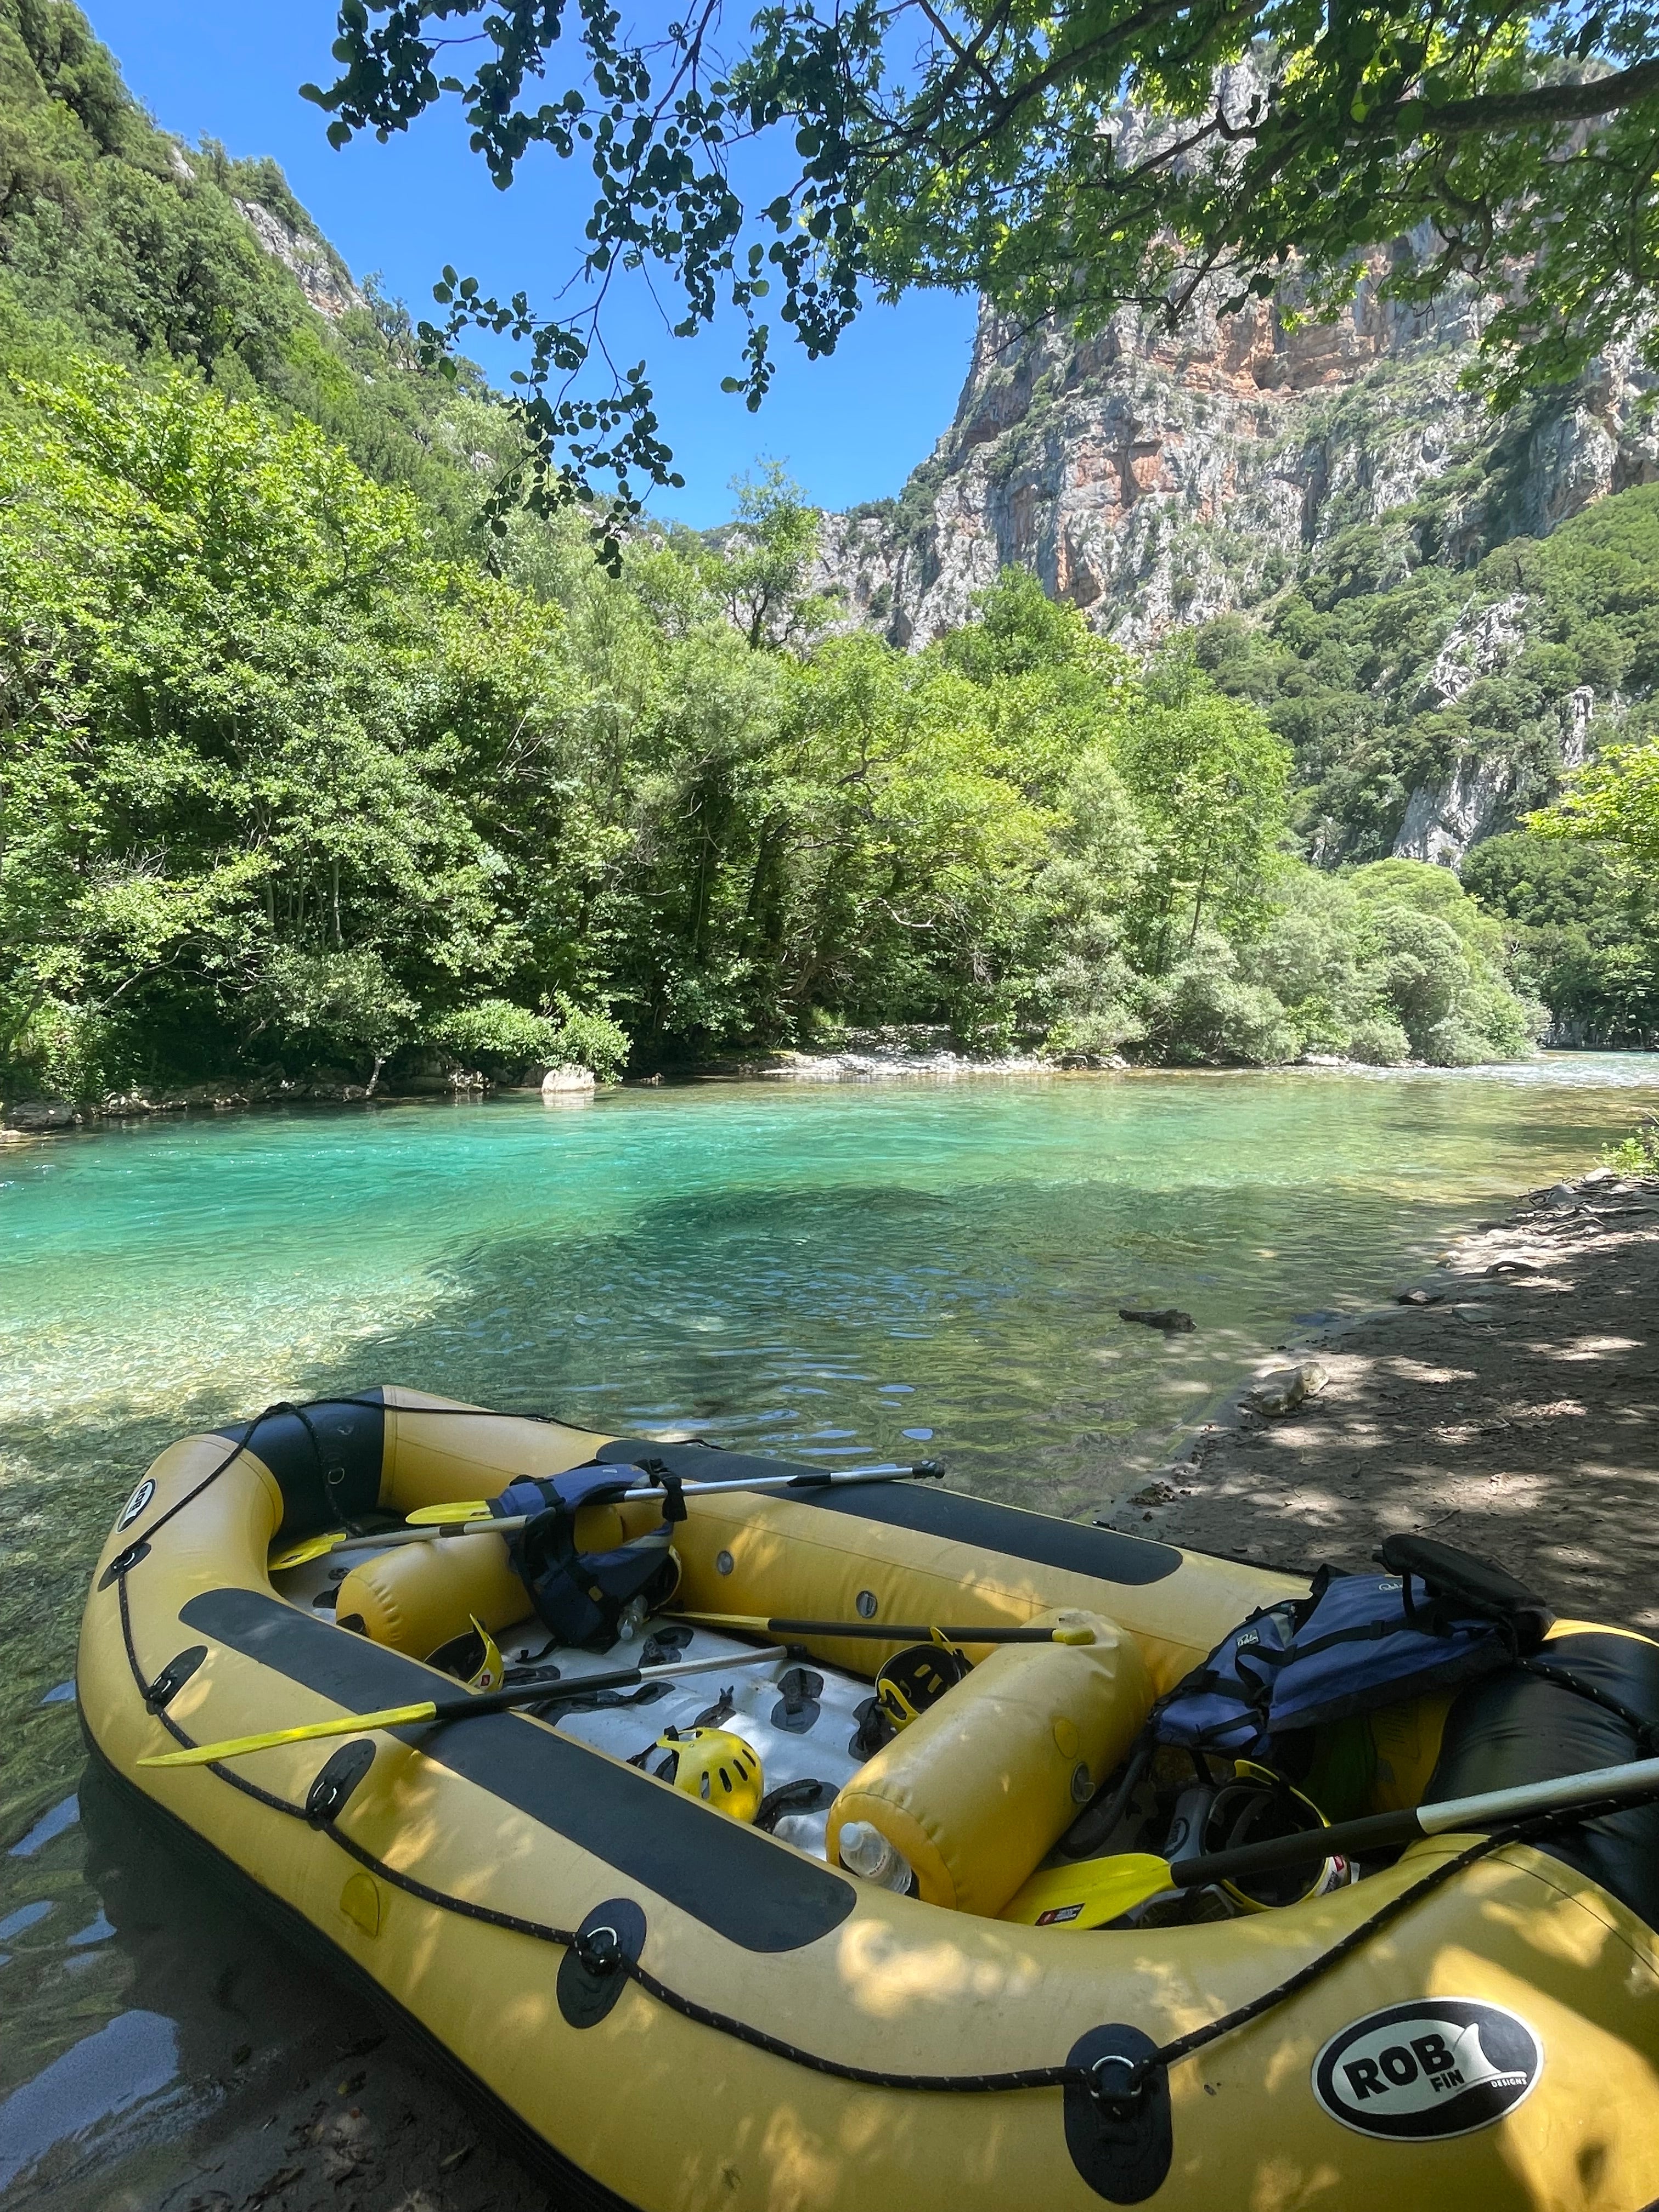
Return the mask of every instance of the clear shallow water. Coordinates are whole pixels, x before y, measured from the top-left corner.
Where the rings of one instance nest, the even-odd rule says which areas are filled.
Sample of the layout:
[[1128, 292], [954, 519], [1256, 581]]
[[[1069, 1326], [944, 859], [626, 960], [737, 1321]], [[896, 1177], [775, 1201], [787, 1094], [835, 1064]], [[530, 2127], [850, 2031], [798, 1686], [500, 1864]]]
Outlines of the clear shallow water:
[[[81, 1766], [68, 1678], [87, 1570], [125, 1490], [167, 1438], [288, 1397], [399, 1380], [615, 1431], [665, 1425], [823, 1461], [938, 1454], [957, 1485], [1079, 1515], [1103, 1512], [1301, 1318], [1370, 1304], [1429, 1266], [1450, 1233], [1517, 1191], [1585, 1164], [1659, 1094], [1659, 1055], [1559, 1055], [1520, 1069], [1369, 1076], [1332, 1071], [636, 1091], [552, 1109], [534, 1099], [150, 1124], [0, 1152], [0, 1692], [1, 2094], [148, 2002], [174, 1937], [150, 1938], [143, 1971], [125, 1930], [110, 1935], [69, 1800]], [[1172, 1340], [1117, 1320], [1120, 1304], [1183, 1306], [1199, 1328]], [[72, 2065], [16, 2118], [64, 2111]], [[166, 2039], [149, 2027], [120, 2030], [160, 2052]]]

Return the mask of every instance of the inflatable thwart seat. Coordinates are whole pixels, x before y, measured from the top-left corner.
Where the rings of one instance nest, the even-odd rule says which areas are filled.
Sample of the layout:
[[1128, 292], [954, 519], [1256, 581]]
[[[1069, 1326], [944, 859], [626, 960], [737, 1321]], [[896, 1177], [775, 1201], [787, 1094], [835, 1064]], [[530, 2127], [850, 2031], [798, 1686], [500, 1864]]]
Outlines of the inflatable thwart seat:
[[[156, 1461], [112, 1531], [88, 1603], [78, 1675], [94, 1751], [415, 2026], [573, 2203], [642, 2207], [1182, 2207], [1574, 2206], [1632, 2212], [1659, 2200], [1659, 1849], [1652, 1808], [1629, 1808], [1528, 1842], [1450, 1835], [1297, 1886], [1283, 1905], [1217, 1888], [1162, 1898], [1112, 1925], [1026, 1924], [1018, 1903], [1109, 1814], [1091, 1852], [1164, 1851], [1184, 1819], [1203, 1835], [1236, 1796], [1340, 1819], [1644, 1756], [1659, 1707], [1659, 1646], [1623, 1630], [1555, 1623], [1536, 1657], [1302, 1731], [1291, 1775], [1148, 1735], [1240, 1623], [1309, 1600], [1305, 1582], [913, 1484], [689, 1497], [670, 1529], [678, 1585], [624, 1643], [582, 1648], [552, 1640], [501, 1534], [341, 1553], [272, 1577], [272, 1547], [601, 1464], [733, 1480], [793, 1470], [722, 1452], [591, 1435], [386, 1389], [185, 1440]], [[558, 1683], [557, 1703], [277, 1747], [206, 1767], [141, 1767], [158, 1751], [453, 1696], [478, 1649], [475, 1624], [499, 1641], [506, 1666]], [[577, 1554], [611, 1553], [661, 1531], [661, 1495], [582, 1504], [573, 1517]], [[906, 1655], [887, 1624], [955, 1628], [921, 1710], [878, 1697], [878, 1674]], [[688, 1663], [700, 1672], [607, 1687], [620, 1668]], [[1000, 1644], [972, 1633], [1036, 1625], [1070, 1639]], [[859, 1625], [860, 1635], [733, 1626], [780, 1620]]]

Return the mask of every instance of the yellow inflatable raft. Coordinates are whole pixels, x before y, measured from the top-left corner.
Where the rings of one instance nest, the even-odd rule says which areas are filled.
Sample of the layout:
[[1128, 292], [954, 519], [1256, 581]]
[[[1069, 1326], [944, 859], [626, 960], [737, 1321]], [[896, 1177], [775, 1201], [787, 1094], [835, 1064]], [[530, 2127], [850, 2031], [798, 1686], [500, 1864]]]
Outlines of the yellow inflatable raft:
[[[1447, 1835], [1334, 1876], [1283, 1908], [1242, 1912], [1224, 1896], [1091, 1928], [1069, 1906], [1036, 1911], [1062, 1836], [1122, 1762], [1150, 1708], [1255, 1608], [1307, 1590], [1297, 1579], [919, 1485], [693, 1496], [671, 1531], [679, 1584], [625, 1650], [551, 1651], [496, 1534], [343, 1553], [272, 1575], [274, 1545], [501, 1492], [514, 1479], [653, 1457], [684, 1478], [778, 1471], [731, 1453], [611, 1440], [388, 1388], [182, 1440], [161, 1455], [123, 1510], [94, 1575], [79, 1650], [80, 1707], [94, 1754], [251, 1882], [294, 1933], [322, 1942], [461, 2075], [568, 2204], [659, 2212], [1084, 2212], [1103, 2202], [1199, 2212], [1522, 2207], [1634, 2212], [1659, 2200], [1659, 1890], [1650, 1814], [1622, 1814], [1531, 1845]], [[1437, 1763], [1490, 1787], [1533, 1778], [1548, 1716], [1522, 1701], [1469, 1753], [1458, 1698], [1380, 1712], [1322, 1762], [1349, 1771], [1346, 1812], [1420, 1802]], [[281, 1746], [204, 1767], [141, 1765], [179, 1747], [463, 1694], [484, 1629], [512, 1666], [557, 1670], [562, 1703]], [[1586, 1707], [1612, 1732], [1585, 1767], [1632, 1756], [1631, 1718], [1659, 1688], [1659, 1647], [1622, 1631], [1567, 1623], [1552, 1632], [1563, 1662], [1623, 1687]], [[882, 1625], [955, 1625], [967, 1672], [894, 1735], [872, 1708]], [[584, 1507], [584, 1552], [660, 1530], [661, 1498]], [[776, 1638], [729, 1625], [744, 1616], [859, 1624], [868, 1634]], [[579, 1686], [632, 1662], [700, 1668], [631, 1690]], [[971, 1631], [1048, 1625], [1063, 1641], [975, 1644]]]

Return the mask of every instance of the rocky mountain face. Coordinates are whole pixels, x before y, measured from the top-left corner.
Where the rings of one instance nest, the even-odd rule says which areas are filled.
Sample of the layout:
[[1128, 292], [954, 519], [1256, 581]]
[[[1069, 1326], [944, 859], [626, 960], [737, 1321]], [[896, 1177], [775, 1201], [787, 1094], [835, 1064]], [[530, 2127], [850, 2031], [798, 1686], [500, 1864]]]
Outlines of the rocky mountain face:
[[1083, 608], [1096, 629], [1130, 645], [1146, 645], [1172, 628], [1259, 603], [1346, 528], [1377, 519], [1438, 488], [1445, 501], [1443, 557], [1454, 562], [1508, 535], [1540, 535], [1605, 494], [1659, 477], [1659, 435], [1641, 403], [1650, 382], [1626, 360], [1607, 361], [1567, 398], [1502, 419], [1458, 384], [1478, 332], [1467, 301], [1408, 312], [1379, 299], [1369, 279], [1340, 323], [1295, 325], [1274, 303], [1255, 303], [1235, 317], [1201, 312], [1174, 338], [1126, 311], [1101, 335], [1084, 341], [1051, 325], [1024, 337], [982, 311], [969, 371], [951, 428], [896, 501], [824, 518], [823, 578], [843, 592], [851, 616], [916, 647], [967, 618], [974, 598], [1010, 562], [1032, 567], [1051, 592]]
[[[310, 306], [331, 322], [368, 304], [340, 254], [308, 222], [299, 220], [298, 203], [292, 203], [294, 213], [260, 199], [232, 194], [231, 203], [249, 226], [258, 248], [292, 273]], [[196, 184], [198, 173], [181, 143], [164, 141], [172, 173], [186, 187]]]
[[[1278, 302], [1256, 302], [1232, 317], [1202, 310], [1173, 337], [1129, 311], [1087, 340], [1051, 325], [1026, 336], [982, 310], [971, 364], [951, 427], [896, 500], [824, 518], [821, 583], [842, 594], [850, 622], [879, 628], [895, 643], [916, 648], [969, 617], [975, 598], [1011, 562], [1033, 568], [1052, 594], [1078, 605], [1097, 632], [1142, 649], [1177, 627], [1262, 608], [1355, 528], [1409, 510], [1426, 523], [1436, 561], [1459, 568], [1505, 538], [1540, 536], [1607, 495], [1659, 478], [1659, 434], [1645, 401], [1653, 380], [1625, 356], [1604, 361], [1569, 394], [1551, 394], [1503, 418], [1459, 384], [1480, 331], [1468, 299], [1407, 310], [1377, 296], [1374, 272], [1339, 323], [1300, 323]], [[1411, 795], [1395, 849], [1415, 858], [1453, 860], [1503, 818], [1506, 779], [1474, 758]], [[1425, 684], [1442, 706], [1510, 664], [1524, 644], [1526, 617], [1519, 603], [1476, 608], [1448, 635]], [[1563, 705], [1562, 763], [1583, 758], [1593, 703], [1589, 694]]]
[[330, 321], [337, 321], [345, 313], [366, 306], [365, 295], [357, 289], [340, 256], [324, 239], [259, 201], [235, 198], [234, 204], [249, 225], [260, 248], [293, 273], [310, 306]]

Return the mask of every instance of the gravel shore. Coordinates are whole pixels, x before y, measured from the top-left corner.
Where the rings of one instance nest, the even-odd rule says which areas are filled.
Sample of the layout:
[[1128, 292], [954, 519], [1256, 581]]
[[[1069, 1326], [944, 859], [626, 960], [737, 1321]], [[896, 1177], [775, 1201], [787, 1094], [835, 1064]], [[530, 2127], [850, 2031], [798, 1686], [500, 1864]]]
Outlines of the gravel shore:
[[1328, 1378], [1314, 1396], [1279, 1419], [1255, 1414], [1242, 1390], [1166, 1474], [1120, 1504], [1112, 1523], [1178, 1543], [1286, 1566], [1364, 1568], [1383, 1535], [1399, 1529], [1428, 1533], [1498, 1561], [1529, 1583], [1560, 1612], [1659, 1632], [1659, 1180], [1598, 1172], [1531, 1195], [1502, 1221], [1485, 1223], [1454, 1243], [1432, 1276], [1401, 1288], [1401, 1302], [1288, 1345], [1276, 1368], [1316, 1364]]

